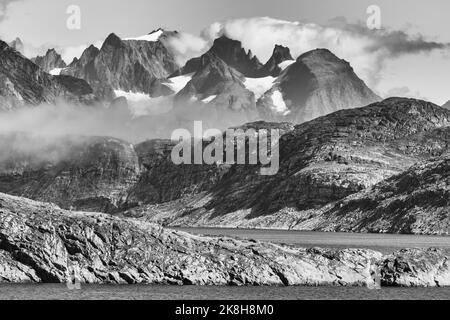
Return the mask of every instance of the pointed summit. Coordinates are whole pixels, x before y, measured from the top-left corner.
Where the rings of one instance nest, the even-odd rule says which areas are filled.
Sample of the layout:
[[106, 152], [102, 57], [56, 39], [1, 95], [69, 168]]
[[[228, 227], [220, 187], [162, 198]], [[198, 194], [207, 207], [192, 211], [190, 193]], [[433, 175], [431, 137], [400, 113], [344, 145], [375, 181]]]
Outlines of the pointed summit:
[[240, 41], [234, 40], [227, 37], [224, 35], [215, 40], [212, 47], [209, 52], [216, 54], [220, 58], [227, 64], [233, 68], [240, 72], [244, 75], [248, 77], [255, 77], [258, 75], [258, 71], [262, 68], [262, 65], [258, 59], [253, 55], [251, 51], [246, 52], [242, 45]]
[[123, 44], [122, 39], [121, 39], [116, 35], [117, 34], [111, 33], [105, 40], [103, 44], [102, 49], [108, 47], [113, 47], [117, 48], [122, 46]]
[[274, 87], [264, 95], [259, 104], [263, 114], [282, 111], [289, 116], [289, 120], [296, 123], [300, 123], [343, 109], [353, 108], [379, 101], [380, 99], [356, 74], [348, 62], [335, 56], [332, 52], [326, 49], [316, 49], [303, 54], [287, 68], [281, 72]]
[[66, 67], [66, 63], [63, 60], [60, 54], [57, 53], [55, 49], [51, 48], [53, 49], [48, 49], [48, 50], [45, 55], [46, 56], [37, 56], [36, 58], [30, 59], [45, 71], [55, 75], [60, 73], [61, 69]]
[[286, 61], [290, 61], [295, 62], [290, 52], [290, 48], [279, 45], [275, 45], [272, 55], [266, 63], [263, 68], [261, 72], [261, 76], [265, 76], [269, 75], [274, 76], [278, 76], [283, 69], [282, 63]]

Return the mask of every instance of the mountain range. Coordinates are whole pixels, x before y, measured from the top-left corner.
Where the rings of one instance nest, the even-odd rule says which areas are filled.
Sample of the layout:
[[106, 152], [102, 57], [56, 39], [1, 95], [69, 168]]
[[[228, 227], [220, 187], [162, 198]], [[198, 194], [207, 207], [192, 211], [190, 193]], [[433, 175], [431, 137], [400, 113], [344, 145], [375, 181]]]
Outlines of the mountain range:
[[[154, 126], [168, 131], [191, 124], [193, 120], [203, 120], [208, 126], [281, 130], [279, 172], [272, 176], [259, 175], [262, 165], [247, 166], [218, 163], [211, 165], [175, 165], [170, 158], [174, 142], [163, 135], [156, 139], [133, 143], [113, 137], [68, 135], [50, 138], [23, 132], [0, 133], [0, 192], [55, 204], [64, 209], [106, 213], [174, 226], [254, 227], [310, 230], [444, 234], [450, 233], [448, 175], [450, 110], [422, 100], [395, 97], [382, 100], [356, 75], [349, 62], [339, 58], [326, 48], [305, 52], [294, 60], [288, 48], [276, 44], [270, 58], [264, 64], [238, 41], [224, 36], [217, 38], [205, 53], [186, 62], [185, 66], [179, 66], [169, 40], [178, 33], [158, 29], [142, 37], [122, 39], [112, 32], [100, 48], [91, 45], [67, 66], [55, 50], [48, 50], [46, 55], [29, 60], [21, 53], [19, 41], [12, 46], [0, 40], [0, 110], [8, 112], [14, 109], [66, 101], [77, 106], [86, 105], [120, 113], [133, 131], [138, 126]], [[160, 115], [130, 116], [134, 103], [143, 98], [148, 105], [161, 98], [172, 105]]]

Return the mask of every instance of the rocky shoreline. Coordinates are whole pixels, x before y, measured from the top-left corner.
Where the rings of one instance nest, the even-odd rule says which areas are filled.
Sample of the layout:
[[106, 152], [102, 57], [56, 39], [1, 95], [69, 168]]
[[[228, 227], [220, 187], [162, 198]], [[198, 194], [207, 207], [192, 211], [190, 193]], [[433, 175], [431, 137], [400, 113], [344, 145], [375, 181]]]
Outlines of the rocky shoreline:
[[43, 203], [0, 193], [0, 283], [64, 283], [74, 275], [81, 283], [117, 284], [238, 285], [309, 285], [356, 286], [375, 285], [373, 271], [378, 268], [381, 286], [450, 286], [450, 251], [437, 249], [404, 249], [384, 257], [379, 251], [362, 249], [347, 249], [341, 250], [317, 248], [304, 248], [223, 237], [194, 236], [188, 233], [165, 229], [158, 225], [131, 218], [122, 218], [100, 213], [90, 213], [66, 211], [52, 204]]

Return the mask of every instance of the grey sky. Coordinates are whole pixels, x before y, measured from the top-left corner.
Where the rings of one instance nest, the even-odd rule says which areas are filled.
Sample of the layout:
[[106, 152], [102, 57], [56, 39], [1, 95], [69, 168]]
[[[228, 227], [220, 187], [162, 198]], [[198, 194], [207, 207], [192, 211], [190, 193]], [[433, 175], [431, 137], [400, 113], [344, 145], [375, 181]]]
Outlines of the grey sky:
[[[164, 1], [138, 0], [0, 0], [0, 38], [11, 40], [17, 36], [35, 47], [57, 46], [55, 47], [82, 46], [91, 43], [97, 43], [112, 32], [124, 37], [141, 35], [161, 26], [168, 29], [187, 32], [197, 35], [207, 26], [217, 21], [263, 16], [292, 21], [307, 21], [323, 25], [335, 17], [345, 17], [349, 22], [365, 21], [367, 17], [366, 8], [373, 3], [381, 8], [383, 26], [398, 30], [407, 30], [410, 34], [422, 33], [428, 41], [450, 42], [450, 25], [448, 15], [450, 11], [450, 1], [446, 0], [314, 0], [227, 0], [168, 0]], [[385, 72], [376, 90], [380, 92], [405, 92], [406, 86], [412, 95], [422, 96], [438, 103], [443, 103], [450, 98], [450, 93], [445, 90], [450, 67], [450, 58], [448, 57], [424, 55], [399, 57], [390, 61], [390, 69]], [[78, 5], [81, 9], [81, 30], [66, 29], [66, 10], [69, 5]], [[414, 69], [420, 71], [420, 77], [429, 76], [433, 79], [420, 80], [419, 75], [415, 76]], [[411, 60], [415, 65], [411, 69]]]

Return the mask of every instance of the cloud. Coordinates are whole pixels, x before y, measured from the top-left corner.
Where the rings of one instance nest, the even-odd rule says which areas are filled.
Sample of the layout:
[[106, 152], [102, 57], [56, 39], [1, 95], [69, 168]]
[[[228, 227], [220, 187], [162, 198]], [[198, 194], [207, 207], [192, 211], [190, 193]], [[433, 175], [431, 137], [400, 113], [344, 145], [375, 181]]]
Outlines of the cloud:
[[21, 1], [23, 0], [1, 0], [0, 3], [0, 23], [6, 17], [8, 9], [8, 7], [11, 3]]

